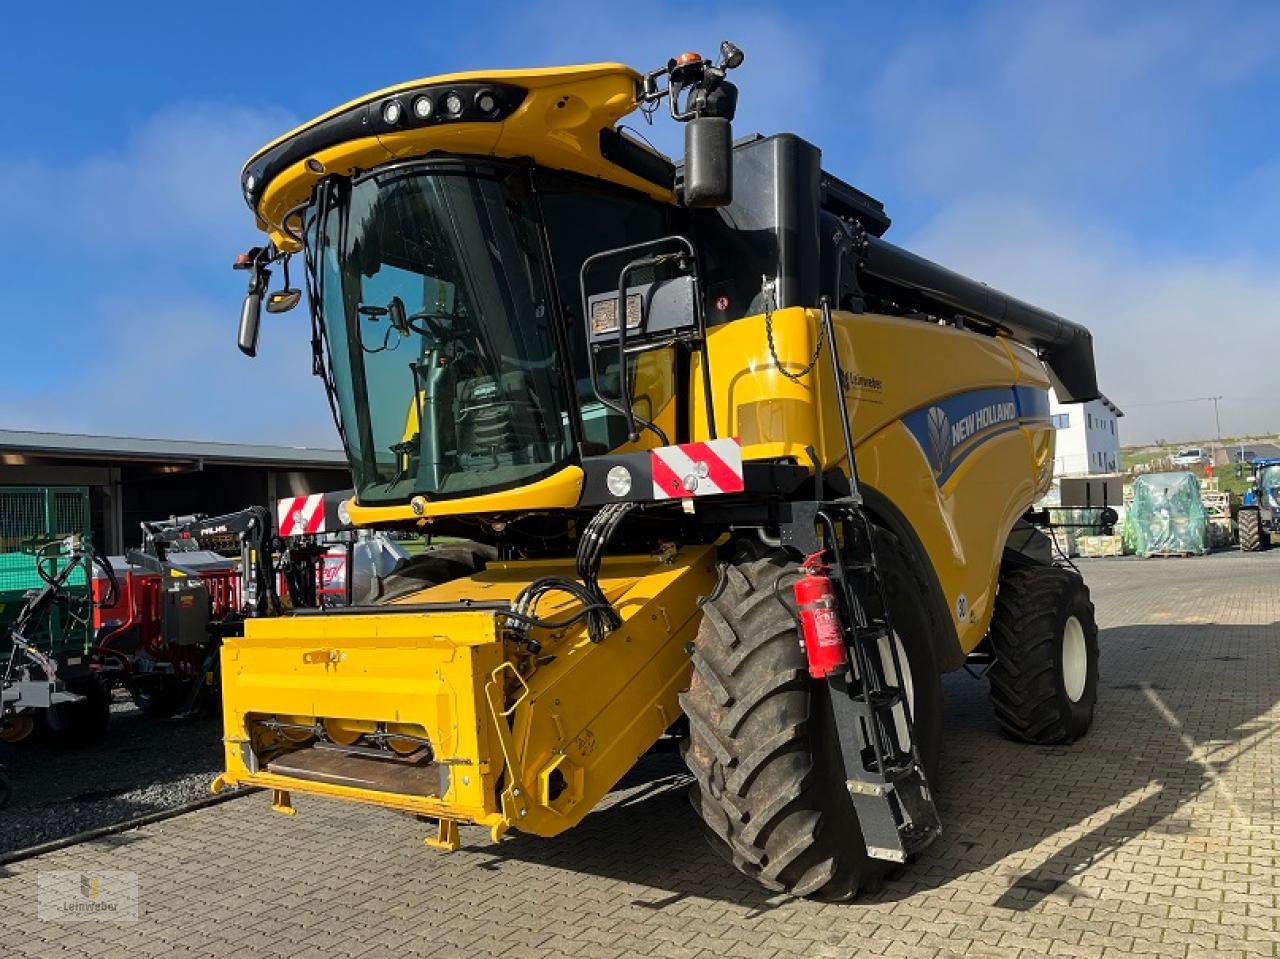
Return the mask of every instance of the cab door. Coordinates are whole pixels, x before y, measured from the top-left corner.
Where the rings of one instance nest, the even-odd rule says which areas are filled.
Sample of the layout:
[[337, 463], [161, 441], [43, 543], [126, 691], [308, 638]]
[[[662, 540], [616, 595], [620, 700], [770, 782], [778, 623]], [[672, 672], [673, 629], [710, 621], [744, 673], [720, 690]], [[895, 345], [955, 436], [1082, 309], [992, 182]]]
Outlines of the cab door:
[[[677, 388], [683, 362], [678, 349], [670, 346], [630, 355], [626, 361], [627, 402], [639, 427], [639, 440], [630, 443], [625, 419], [602, 402], [592, 384], [590, 350], [594, 355], [597, 384], [605, 398], [622, 405], [622, 362], [616, 344], [591, 344], [586, 332], [582, 287], [584, 278], [587, 297], [617, 293], [620, 273], [635, 254], [608, 255], [594, 262], [583, 278], [581, 272], [583, 264], [594, 255], [679, 233], [677, 210], [640, 195], [591, 180], [538, 170], [535, 185], [545, 223], [556, 288], [565, 321], [582, 424], [585, 455], [632, 449], [645, 449], [678, 441], [685, 428], [678, 415]], [[667, 279], [661, 268], [632, 270], [627, 279], [629, 288]]]

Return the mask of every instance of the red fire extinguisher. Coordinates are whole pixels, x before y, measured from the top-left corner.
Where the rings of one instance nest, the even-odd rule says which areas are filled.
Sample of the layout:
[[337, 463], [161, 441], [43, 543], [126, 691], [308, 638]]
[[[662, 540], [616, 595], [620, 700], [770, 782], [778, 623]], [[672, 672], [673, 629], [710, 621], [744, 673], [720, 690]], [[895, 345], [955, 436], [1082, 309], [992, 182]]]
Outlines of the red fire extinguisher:
[[816, 678], [824, 678], [845, 668], [847, 655], [833, 583], [821, 551], [806, 558], [802, 566], [803, 575], [793, 584], [810, 676]]

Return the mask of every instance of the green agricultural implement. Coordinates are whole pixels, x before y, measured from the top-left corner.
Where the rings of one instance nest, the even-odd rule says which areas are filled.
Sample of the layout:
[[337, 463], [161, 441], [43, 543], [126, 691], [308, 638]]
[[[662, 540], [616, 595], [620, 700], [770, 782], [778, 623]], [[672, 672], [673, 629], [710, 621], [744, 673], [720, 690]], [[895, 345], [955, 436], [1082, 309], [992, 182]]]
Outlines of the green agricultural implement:
[[105, 733], [109, 714], [109, 689], [91, 667], [95, 643], [93, 567], [97, 558], [91, 547], [89, 494], [86, 487], [9, 487], [0, 487], [0, 669], [0, 742], [15, 742], [30, 735], [40, 720], [56, 738], [72, 743], [95, 741]]

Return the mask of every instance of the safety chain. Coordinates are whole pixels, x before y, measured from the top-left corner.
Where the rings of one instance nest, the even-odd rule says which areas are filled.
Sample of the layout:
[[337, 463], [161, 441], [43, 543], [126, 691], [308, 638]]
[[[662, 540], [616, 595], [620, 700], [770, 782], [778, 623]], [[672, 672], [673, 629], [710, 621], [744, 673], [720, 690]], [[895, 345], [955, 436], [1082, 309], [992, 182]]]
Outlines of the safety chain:
[[798, 383], [815, 368], [818, 361], [825, 342], [825, 328], [820, 325], [818, 339], [813, 354], [807, 363], [799, 373], [792, 373], [783, 366], [777, 354], [773, 331], [771, 302], [774, 302], [776, 284], [775, 280], [764, 277], [762, 285], [764, 296], [766, 334], [770, 355], [776, 370], [789, 380]]

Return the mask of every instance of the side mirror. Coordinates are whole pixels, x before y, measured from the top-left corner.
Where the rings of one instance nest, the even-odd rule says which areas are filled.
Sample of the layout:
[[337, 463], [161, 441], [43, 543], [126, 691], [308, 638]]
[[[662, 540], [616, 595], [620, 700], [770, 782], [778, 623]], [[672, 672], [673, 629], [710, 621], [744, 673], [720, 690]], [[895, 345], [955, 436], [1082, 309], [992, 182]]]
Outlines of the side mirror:
[[250, 357], [255, 357], [259, 338], [261, 311], [261, 292], [251, 289], [246, 295], [243, 303], [238, 332], [238, 346], [241, 352]]
[[266, 312], [273, 314], [285, 313], [295, 308], [299, 303], [302, 295], [300, 289], [287, 287], [269, 294], [266, 305]]
[[692, 208], [711, 208], [728, 206], [732, 201], [732, 136], [730, 119], [718, 116], [701, 116], [689, 119], [685, 124], [684, 199], [685, 205]]
[[[247, 292], [243, 302], [237, 340], [240, 351], [250, 358], [255, 357], [259, 338], [262, 298], [270, 277], [270, 270], [266, 269], [266, 264], [271, 262], [271, 245], [266, 249], [256, 247], [236, 257], [232, 268], [236, 270], [248, 271], [250, 275]], [[268, 311], [275, 312], [272, 308], [269, 299]], [[291, 291], [284, 289], [281, 294]], [[286, 270], [286, 288], [288, 283]]]
[[390, 325], [402, 336], [408, 336], [412, 332], [409, 325], [405, 305], [400, 297], [393, 295], [388, 303], [387, 312]]

